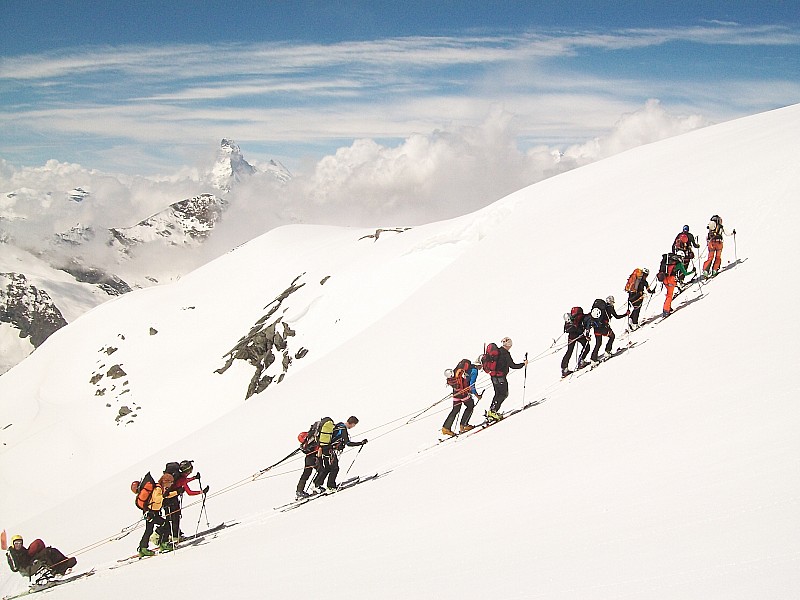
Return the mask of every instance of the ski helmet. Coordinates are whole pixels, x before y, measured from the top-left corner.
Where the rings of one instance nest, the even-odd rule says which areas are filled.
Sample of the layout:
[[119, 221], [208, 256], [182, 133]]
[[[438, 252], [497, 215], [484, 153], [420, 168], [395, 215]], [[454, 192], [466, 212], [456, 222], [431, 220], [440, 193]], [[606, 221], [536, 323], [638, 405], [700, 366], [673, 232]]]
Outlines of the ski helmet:
[[308, 436], [308, 432], [304, 431], [300, 433], [299, 433], [297, 437], [298, 440], [300, 444], [303, 444], [306, 440]]
[[567, 313], [564, 313], [563, 318], [564, 322], [567, 323], [571, 322], [571, 316], [569, 312], [565, 312]]
[[649, 274], [649, 269], [645, 267], [645, 268], [642, 269], [642, 271], [643, 274], [646, 278]]
[[454, 376], [454, 372], [453, 369], [447, 369], [444, 371], [444, 375], [446, 378], [450, 378]]
[[132, 493], [136, 494], [139, 490], [139, 481], [135, 480], [131, 482], [130, 490], [131, 488]]
[[179, 469], [181, 473], [187, 474], [193, 471], [193, 461], [189, 460], [182, 460], [179, 465]]
[[11, 541], [12, 544], [17, 541], [23, 542], [23, 539], [21, 535], [17, 534], [17, 535], [12, 536]]
[[683, 232], [688, 233], [690, 229], [689, 226], [690, 225], [684, 225], [683, 228]]
[[504, 346], [506, 345], [511, 346], [513, 343], [510, 337], [505, 337], [501, 340], [501, 344]]
[[613, 295], [609, 295], [606, 299], [606, 303], [610, 305], [614, 305], [615, 303], [615, 299]]
[[591, 316], [595, 319], [599, 319], [601, 316], [601, 309], [596, 307], [591, 310]]

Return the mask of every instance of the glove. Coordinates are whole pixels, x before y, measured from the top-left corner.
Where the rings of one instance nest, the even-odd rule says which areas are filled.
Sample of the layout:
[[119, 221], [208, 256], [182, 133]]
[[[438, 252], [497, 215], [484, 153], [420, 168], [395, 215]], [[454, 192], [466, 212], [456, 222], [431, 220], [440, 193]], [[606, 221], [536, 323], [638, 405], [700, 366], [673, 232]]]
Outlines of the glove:
[[210, 488], [210, 486], [208, 485], [203, 488], [202, 490], [203, 494], [207, 494]]
[[732, 233], [735, 237], [736, 233], [736, 231], [737, 230], [733, 229]]
[[629, 316], [631, 312], [629, 308], [624, 315]]
[[364, 439], [362, 440], [360, 445], [362, 446], [366, 445], [368, 441], [367, 439]]
[[200, 472], [197, 472], [194, 477], [194, 478], [198, 480], [202, 477], [201, 476]]

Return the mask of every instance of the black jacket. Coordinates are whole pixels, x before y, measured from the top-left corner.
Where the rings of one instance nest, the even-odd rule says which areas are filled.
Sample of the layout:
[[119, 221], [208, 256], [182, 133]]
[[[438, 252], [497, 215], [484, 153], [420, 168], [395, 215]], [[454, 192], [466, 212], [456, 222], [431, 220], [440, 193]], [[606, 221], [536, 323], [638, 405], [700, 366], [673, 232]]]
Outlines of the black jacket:
[[510, 369], [519, 369], [523, 367], [524, 363], [515, 363], [508, 350], [503, 346], [499, 346], [499, 354], [496, 363], [496, 371], [501, 372], [502, 376], [506, 376]]

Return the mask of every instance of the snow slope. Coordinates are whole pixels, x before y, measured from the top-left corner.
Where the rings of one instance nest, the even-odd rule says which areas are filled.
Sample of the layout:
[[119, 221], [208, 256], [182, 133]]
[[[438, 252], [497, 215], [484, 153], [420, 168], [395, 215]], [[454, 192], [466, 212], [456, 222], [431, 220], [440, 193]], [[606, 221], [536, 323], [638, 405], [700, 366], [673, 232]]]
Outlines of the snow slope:
[[[134, 292], [94, 309], [52, 336], [36, 353], [0, 378], [0, 511], [6, 528], [78, 553], [79, 567], [97, 566], [96, 576], [51, 591], [54, 598], [131, 597], [144, 585], [181, 573], [181, 594], [208, 597], [253, 598], [295, 596], [303, 585], [330, 585], [355, 598], [796, 598], [800, 589], [797, 379], [787, 366], [799, 327], [786, 313], [800, 291], [792, 276], [792, 225], [798, 221], [800, 106], [792, 106], [645, 146], [531, 186], [469, 216], [368, 239], [363, 230], [292, 226], [270, 232], [170, 285]], [[737, 255], [748, 260], [676, 301], [691, 303], [661, 324], [631, 334], [642, 344], [585, 376], [558, 382], [559, 353], [548, 353], [568, 307], [614, 293], [623, 307], [623, 285], [634, 265], [655, 268], [684, 222], [699, 234], [715, 212], [739, 235], [726, 239], [724, 262]], [[157, 472], [166, 460], [192, 458], [212, 492], [206, 505], [210, 521], [239, 521], [209, 543], [119, 569], [106, 569], [135, 549], [139, 533], [95, 546], [138, 518], [127, 484], [148, 469]], [[477, 435], [429, 449], [450, 405], [447, 399], [410, 425], [405, 422], [446, 394], [441, 371], [505, 335], [514, 337], [514, 358], [542, 357], [512, 376], [506, 410], [539, 398], [543, 403]], [[355, 413], [362, 421], [351, 433], [371, 440], [361, 453], [345, 453], [342, 470], [386, 476], [285, 514], [272, 509], [290, 499], [302, 464], [291, 460], [254, 481], [250, 476], [292, 451], [296, 434], [325, 413], [340, 421]], [[220, 376], [225, 355], [299, 275], [304, 286], [286, 296], [277, 312], [297, 335], [286, 338], [292, 352], [309, 350], [288, 367], [285, 379], [243, 402], [254, 367], [238, 361]], [[185, 509], [184, 532], [206, 521], [196, 504]], [[2, 579], [0, 594], [25, 587], [17, 575]], [[139, 407], [136, 418], [114, 419], [122, 402]], [[112, 381], [107, 370], [117, 363], [128, 375]], [[648, 314], [659, 313], [663, 292], [648, 306]]]

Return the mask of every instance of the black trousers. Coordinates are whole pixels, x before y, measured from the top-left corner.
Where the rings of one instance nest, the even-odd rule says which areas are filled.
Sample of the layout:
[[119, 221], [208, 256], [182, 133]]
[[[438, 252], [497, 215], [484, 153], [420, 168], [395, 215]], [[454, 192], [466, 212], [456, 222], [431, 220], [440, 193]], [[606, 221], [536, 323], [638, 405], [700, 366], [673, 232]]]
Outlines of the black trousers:
[[585, 359], [591, 346], [585, 336], [581, 335], [581, 336], [569, 340], [566, 352], [561, 362], [561, 369], [563, 370], [567, 368], [577, 342], [581, 345], [581, 350], [578, 356], [579, 362]]
[[334, 452], [332, 450], [330, 454], [324, 454], [321, 458], [321, 466], [313, 481], [315, 487], [321, 487], [327, 476], [327, 487], [332, 488], [336, 488], [336, 480], [339, 470], [339, 466], [338, 455]]
[[171, 498], [165, 498], [163, 504], [163, 509], [165, 521], [164, 525], [160, 527], [160, 534], [163, 540], [167, 535], [172, 536], [177, 538], [180, 534], [180, 525], [181, 513], [180, 496], [176, 496]]
[[159, 511], [145, 511], [145, 530], [140, 542], [139, 548], [147, 548], [149, 544], [149, 540], [156, 526], [159, 526], [159, 535], [162, 535], [162, 527], [165, 523], [165, 519], [161, 516]]
[[297, 492], [305, 491], [306, 484], [317, 464], [317, 457], [315, 453], [305, 454], [304, 469], [297, 486]]
[[[598, 359], [599, 349], [602, 344], [603, 339], [604, 335], [599, 335], [595, 334], [595, 345], [591, 356], [592, 360], [597, 361]], [[615, 338], [614, 331], [608, 328], [608, 335], [607, 333], [608, 340], [605, 346], [605, 351], [610, 354]]]
[[635, 325], [638, 325], [638, 321], [644, 298], [643, 294], [633, 293], [629, 293], [629, 303], [631, 307], [630, 322]]
[[443, 428], [452, 429], [454, 422], [460, 411], [462, 406], [466, 407], [459, 423], [463, 426], [467, 425], [472, 415], [475, 405], [474, 400], [470, 397], [469, 399], [463, 402], [454, 403], [453, 407], [443, 425]]
[[492, 376], [491, 379], [495, 394], [491, 404], [490, 409], [493, 412], [498, 412], [503, 402], [508, 396], [509, 392], [507, 378], [504, 374], [500, 376]]

